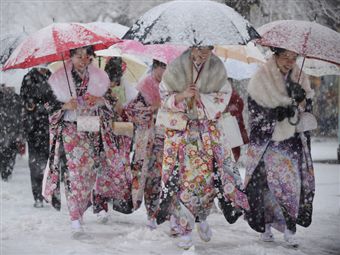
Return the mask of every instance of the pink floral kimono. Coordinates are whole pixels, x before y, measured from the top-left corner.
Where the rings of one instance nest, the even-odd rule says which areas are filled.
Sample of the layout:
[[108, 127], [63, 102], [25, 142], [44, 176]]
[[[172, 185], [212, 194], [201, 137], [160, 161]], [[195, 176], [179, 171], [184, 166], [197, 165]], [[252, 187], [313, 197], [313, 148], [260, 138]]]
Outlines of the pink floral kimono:
[[[156, 221], [160, 223], [169, 218], [169, 214], [174, 215], [183, 235], [187, 231], [191, 231], [193, 224], [192, 218], [199, 222], [207, 219], [215, 197], [219, 197], [220, 207], [229, 223], [234, 223], [241, 214], [241, 210], [249, 208], [248, 201], [242, 189], [242, 182], [238, 170], [234, 165], [231, 148], [228, 144], [222, 144], [220, 131], [216, 127], [217, 118], [226, 107], [229, 101], [231, 93], [231, 87], [227, 80], [226, 72], [223, 65], [217, 57], [213, 55], [206, 61], [201, 71], [191, 67], [190, 50], [184, 53], [170, 64], [164, 74], [160, 89], [163, 109], [169, 111], [183, 114], [188, 120], [185, 130], [166, 129], [162, 173], [162, 179], [163, 187], [160, 208]], [[196, 112], [190, 111], [186, 100], [176, 105], [175, 100], [176, 93], [183, 91], [191, 81], [191, 72], [193, 72], [193, 81], [197, 78], [196, 85], [199, 89], [200, 95], [200, 100], [196, 102]], [[190, 217], [185, 211], [190, 211]]]
[[[71, 220], [77, 220], [81, 219], [85, 211], [91, 204], [91, 193], [96, 181], [96, 172], [98, 168], [105, 169], [107, 165], [105, 157], [102, 156], [103, 147], [110, 149], [106, 150], [113, 155], [115, 151], [115, 147], [110, 143], [113, 138], [111, 134], [108, 121], [113, 115], [113, 106], [115, 102], [113, 98], [105, 97], [105, 105], [99, 107], [95, 106], [93, 107], [85, 106], [89, 116], [99, 116], [100, 124], [100, 130], [92, 132], [82, 131], [77, 131], [77, 111], [63, 110], [59, 107], [56, 107], [52, 104], [48, 106], [51, 113], [50, 118], [50, 156], [44, 176], [43, 191], [44, 196], [56, 209], [60, 209], [61, 204], [60, 197], [60, 170], [59, 165], [64, 156], [66, 163], [66, 170], [64, 174], [64, 179], [66, 198]], [[109, 80], [105, 72], [91, 65], [88, 66], [87, 74], [83, 80], [72, 70], [72, 62], [66, 64], [72, 95], [77, 97], [80, 106], [84, 105], [82, 103], [87, 93], [96, 96], [104, 96], [108, 89], [109, 84]], [[55, 72], [48, 81], [58, 102], [64, 103], [69, 101], [71, 97], [64, 69], [62, 68]]]

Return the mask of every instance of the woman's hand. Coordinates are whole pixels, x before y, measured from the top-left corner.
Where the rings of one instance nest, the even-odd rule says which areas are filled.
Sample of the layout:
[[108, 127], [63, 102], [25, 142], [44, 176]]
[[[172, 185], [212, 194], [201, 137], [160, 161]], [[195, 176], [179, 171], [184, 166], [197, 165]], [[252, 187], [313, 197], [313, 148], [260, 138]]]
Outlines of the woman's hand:
[[182, 92], [175, 95], [176, 104], [181, 102], [187, 98], [190, 98], [199, 96], [198, 90], [195, 84], [189, 84], [187, 88]]
[[72, 98], [72, 99], [63, 105], [62, 108], [64, 110], [76, 110], [77, 108], [77, 104], [78, 106], [77, 100], [76, 98]]
[[118, 113], [118, 115], [121, 115], [123, 112], [123, 106], [121, 102], [119, 101], [117, 101], [114, 107], [114, 111]]
[[105, 104], [104, 99], [105, 98], [101, 97], [94, 96], [90, 94], [86, 94], [84, 97], [84, 99], [87, 105], [91, 107], [96, 106], [101, 106]]

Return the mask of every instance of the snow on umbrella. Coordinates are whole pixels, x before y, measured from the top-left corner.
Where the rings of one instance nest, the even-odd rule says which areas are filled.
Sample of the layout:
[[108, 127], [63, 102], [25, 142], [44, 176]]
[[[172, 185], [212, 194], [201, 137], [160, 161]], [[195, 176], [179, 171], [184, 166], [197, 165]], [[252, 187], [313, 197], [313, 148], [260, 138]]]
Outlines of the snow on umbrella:
[[93, 31], [95, 31], [99, 34], [105, 37], [115, 37], [122, 38], [126, 33], [129, 29], [129, 27], [122, 25], [118, 23], [100, 22], [90, 22], [92, 23], [87, 23], [83, 24], [83, 26]]
[[[306, 59], [304, 64], [303, 66], [303, 70], [306, 74], [318, 77], [328, 75], [340, 75], [340, 66], [338, 65], [323, 61], [315, 59]], [[297, 63], [301, 68], [302, 66], [302, 59], [298, 59]]]
[[3, 70], [18, 68], [26, 68], [35, 66], [40, 64], [62, 60], [69, 57], [69, 50], [85, 46], [94, 45], [95, 50], [104, 49], [121, 40], [118, 38], [105, 37], [94, 32], [78, 23], [54, 23], [32, 34], [23, 40], [21, 44], [16, 48], [4, 65]]
[[11, 54], [14, 50], [24, 38], [28, 36], [28, 34], [24, 31], [20, 32], [15, 32], [5, 33], [1, 35], [0, 40], [1, 49], [0, 54], [0, 63], [3, 64], [5, 63], [10, 56]]
[[132, 39], [137, 40], [145, 44], [158, 44], [167, 43], [191, 46], [223, 45], [238, 44], [245, 44], [255, 38], [260, 38], [255, 29], [238, 13], [233, 9], [226, 5], [211, 1], [174, 1], [162, 4], [151, 9], [139, 18], [122, 39]]
[[257, 41], [260, 45], [278, 47], [290, 50], [308, 58], [314, 58], [338, 64], [340, 64], [340, 34], [331, 29], [314, 22], [294, 20], [279, 20], [264, 25], [258, 28], [258, 31], [262, 38]]

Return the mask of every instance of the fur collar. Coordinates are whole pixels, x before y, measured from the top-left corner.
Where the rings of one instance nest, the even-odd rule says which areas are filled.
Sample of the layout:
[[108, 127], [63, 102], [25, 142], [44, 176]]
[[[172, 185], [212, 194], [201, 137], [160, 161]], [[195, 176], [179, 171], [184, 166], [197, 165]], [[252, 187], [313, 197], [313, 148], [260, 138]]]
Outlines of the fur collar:
[[[173, 61], [167, 68], [163, 75], [162, 81], [168, 89], [169, 91], [180, 92], [184, 91], [188, 84], [192, 83], [192, 67], [191, 50], [189, 49], [180, 56]], [[227, 76], [225, 68], [221, 60], [213, 54], [209, 58], [205, 63], [203, 69], [198, 80], [196, 84], [199, 89], [200, 93], [209, 93], [216, 92], [220, 91], [225, 84], [227, 80]]]
[[[284, 77], [278, 68], [276, 64], [275, 58], [273, 55], [264, 65], [260, 67], [256, 74], [251, 79], [248, 86], [248, 92], [252, 99], [253, 99], [260, 105], [267, 108], [274, 108], [278, 106], [287, 106], [291, 104], [291, 99], [288, 95], [285, 82]], [[303, 72], [300, 79], [300, 83], [305, 90], [306, 91], [307, 97], [312, 94], [312, 90], [307, 76]], [[300, 70], [300, 69], [296, 64], [292, 72], [291, 77], [293, 81], [297, 82]]]
[[[109, 87], [110, 83], [109, 79], [106, 73], [102, 70], [98, 68], [91, 64], [88, 66], [89, 76], [89, 80], [88, 87], [87, 91], [92, 95], [97, 96], [103, 96]], [[67, 80], [64, 67], [62, 67], [52, 74], [48, 82], [49, 82], [53, 91], [57, 98], [61, 102], [68, 102], [71, 98]], [[76, 97], [75, 85], [73, 81], [71, 73], [72, 68], [72, 64], [69, 60], [66, 64], [66, 68], [71, 89], [73, 97]]]
[[[257, 72], [250, 81], [248, 87], [248, 92], [251, 98], [257, 102], [261, 106], [267, 108], [275, 108], [278, 106], [288, 106], [293, 102], [288, 95], [284, 78], [276, 65], [275, 56], [272, 56]], [[280, 122], [277, 121], [272, 136], [272, 141], [282, 141], [292, 137], [295, 133], [296, 126], [291, 125], [287, 118]], [[310, 88], [310, 84], [307, 76], [302, 73], [300, 80], [300, 84], [306, 90], [307, 97], [311, 97], [314, 91]], [[292, 80], [297, 82], [300, 69], [296, 64], [291, 75]], [[297, 114], [291, 119], [295, 122], [297, 118]]]

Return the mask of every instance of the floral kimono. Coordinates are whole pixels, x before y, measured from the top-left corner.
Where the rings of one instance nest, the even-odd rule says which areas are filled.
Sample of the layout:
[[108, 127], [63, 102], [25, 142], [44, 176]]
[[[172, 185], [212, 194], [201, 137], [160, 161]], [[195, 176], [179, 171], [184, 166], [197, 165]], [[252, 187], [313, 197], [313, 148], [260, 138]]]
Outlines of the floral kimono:
[[138, 84], [137, 89], [139, 93], [136, 98], [126, 107], [126, 111], [130, 118], [134, 123], [136, 127], [134, 142], [134, 147], [135, 151], [132, 163], [132, 170], [133, 178], [132, 189], [134, 206], [135, 210], [139, 208], [144, 195], [144, 201], [149, 219], [153, 218], [159, 206], [159, 200], [161, 189], [161, 178], [163, 153], [164, 139], [164, 130], [161, 128], [154, 125], [156, 115], [158, 106], [160, 104], [159, 83], [151, 74], [146, 77]]
[[[162, 173], [162, 182], [163, 186], [160, 209], [156, 222], [161, 223], [171, 214], [175, 216], [181, 232], [191, 231], [193, 223], [192, 218], [199, 222], [207, 219], [215, 197], [219, 198], [220, 206], [229, 222], [235, 222], [240, 215], [240, 209], [248, 209], [247, 199], [242, 190], [242, 182], [238, 170], [235, 166], [230, 145], [221, 143], [221, 133], [216, 127], [217, 118], [225, 109], [229, 101], [231, 93], [231, 87], [227, 80], [227, 76], [223, 65], [219, 59], [213, 55], [199, 68], [193, 67], [190, 58], [190, 50], [184, 53], [170, 64], [164, 74], [160, 89], [162, 100], [162, 106], [164, 110], [183, 114], [188, 120], [185, 130], [166, 129]], [[195, 113], [190, 110], [186, 101], [176, 104], [175, 99], [176, 93], [183, 91], [188, 84], [192, 83], [191, 74], [196, 85], [199, 89], [200, 99], [196, 101]], [[190, 211], [189, 216], [185, 211]]]
[[106, 122], [113, 114], [112, 106], [114, 103], [114, 98], [105, 98], [105, 105], [98, 107], [96, 106], [92, 107], [86, 106], [82, 103], [87, 94], [98, 96], [104, 96], [108, 89], [109, 84], [109, 80], [105, 72], [91, 65], [89, 65], [83, 80], [73, 69], [71, 61], [66, 66], [70, 84], [69, 88], [64, 69], [60, 69], [53, 74], [49, 80], [53, 93], [59, 102], [65, 103], [71, 99], [70, 88], [73, 96], [77, 96], [78, 103], [78, 107], [86, 111], [88, 116], [99, 116], [101, 130], [90, 132], [77, 130], [77, 121], [79, 112], [57, 108], [52, 105], [48, 106], [51, 112], [50, 119], [50, 155], [48, 164], [44, 174], [43, 195], [56, 209], [60, 209], [61, 204], [60, 197], [60, 170], [59, 165], [63, 156], [66, 158], [66, 170], [64, 174], [64, 178], [66, 198], [71, 220], [77, 220], [81, 219], [85, 211], [91, 203], [91, 193], [96, 180], [96, 170], [101, 163], [105, 168], [105, 158], [100, 157], [101, 147], [109, 145], [110, 139], [109, 128]]
[[93, 205], [94, 213], [98, 213], [102, 210], [108, 211], [108, 206], [107, 202], [111, 201], [113, 204], [113, 209], [122, 213], [126, 213], [128, 214], [133, 212], [131, 189], [132, 178], [131, 177], [130, 158], [131, 142], [131, 138], [126, 136], [117, 136], [112, 131], [112, 116], [107, 116], [106, 121], [103, 123], [101, 131], [101, 137], [102, 141], [100, 148], [99, 159], [100, 165], [97, 169], [97, 177], [94, 189], [93, 200]]
[[[307, 227], [311, 224], [312, 210], [312, 204], [315, 190], [314, 173], [308, 140], [309, 136], [308, 132], [297, 133], [295, 126], [290, 124], [287, 118], [281, 121], [277, 121], [275, 108], [279, 106], [287, 106], [291, 104], [291, 99], [288, 95], [284, 78], [277, 67], [273, 57], [254, 75], [248, 86], [249, 98], [248, 102], [249, 112], [250, 142], [247, 153], [248, 158], [247, 163], [245, 185], [250, 208], [246, 215], [249, 225], [258, 232], [265, 232], [265, 224], [270, 224], [282, 233], [287, 228], [295, 233], [297, 224]], [[306, 97], [311, 98], [313, 94], [307, 77], [302, 74], [300, 81], [306, 92]], [[295, 66], [292, 73], [291, 78], [296, 81], [299, 74], [299, 68]], [[295, 113], [294, 119], [298, 113]]]

